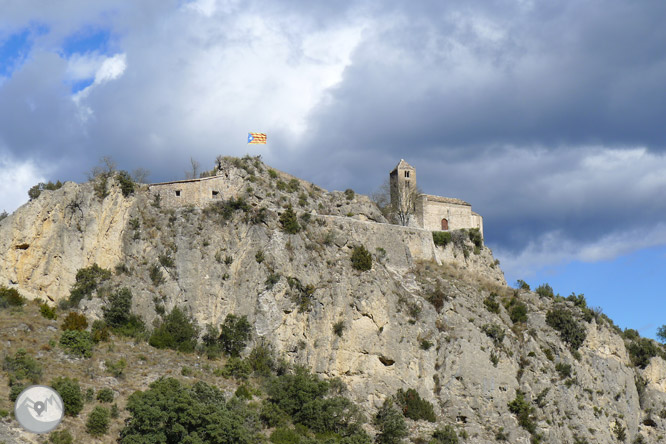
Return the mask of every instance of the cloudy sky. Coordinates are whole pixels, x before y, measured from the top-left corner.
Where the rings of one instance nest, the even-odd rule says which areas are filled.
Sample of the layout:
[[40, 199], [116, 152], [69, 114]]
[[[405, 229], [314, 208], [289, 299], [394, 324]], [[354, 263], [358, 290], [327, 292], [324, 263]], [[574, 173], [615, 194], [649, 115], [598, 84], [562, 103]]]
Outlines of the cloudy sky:
[[[420, 187], [428, 193], [463, 198], [484, 216], [486, 241], [500, 259], [510, 284], [521, 278], [534, 285], [549, 281], [561, 294], [585, 293], [590, 304], [600, 306], [622, 326], [636, 328], [649, 337], [666, 319], [663, 270], [666, 265], [666, 26], [666, 3], [662, 0], [625, 1], [607, 0], [536, 2], [529, 0], [439, 1], [338, 1], [334, 2], [201, 0], [85, 1], [0, 0], [0, 210], [12, 211], [27, 200], [27, 188], [41, 180], [82, 180], [103, 155], [111, 155], [121, 169], [150, 169], [152, 182], [182, 178], [191, 157], [210, 168], [216, 155], [261, 154], [267, 163], [331, 189], [351, 188], [366, 194], [376, 189], [402, 157], [416, 167]], [[267, 146], [247, 146], [247, 131], [268, 132]]]

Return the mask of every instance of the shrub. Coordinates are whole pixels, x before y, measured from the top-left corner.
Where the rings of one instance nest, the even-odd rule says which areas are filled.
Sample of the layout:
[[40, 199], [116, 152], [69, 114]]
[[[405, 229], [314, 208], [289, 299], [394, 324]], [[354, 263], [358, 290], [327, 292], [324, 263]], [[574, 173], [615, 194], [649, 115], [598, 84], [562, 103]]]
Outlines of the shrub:
[[225, 353], [230, 356], [239, 356], [241, 351], [245, 348], [246, 344], [250, 337], [251, 327], [246, 316], [239, 317], [233, 314], [228, 314], [226, 317], [224, 322], [221, 327], [219, 340]]
[[577, 350], [584, 342], [586, 335], [586, 328], [579, 322], [578, 322], [571, 312], [561, 307], [557, 307], [548, 311], [546, 317], [546, 323], [553, 328], [558, 330], [563, 341], [567, 342], [572, 350]]
[[57, 316], [55, 307], [51, 307], [49, 304], [45, 303], [41, 303], [40, 306], [40, 313], [44, 318], [48, 319], [53, 320], [57, 319]]
[[356, 270], [362, 271], [366, 271], [372, 269], [372, 256], [364, 246], [362, 245], [354, 247], [351, 257], [352, 268]]
[[520, 279], [518, 279], [516, 283], [517, 288], [522, 290], [526, 290], [528, 291], [530, 290], [530, 286], [524, 280]]
[[353, 200], [355, 196], [355, 193], [353, 189], [346, 189], [344, 192], [345, 195], [347, 200]]
[[250, 364], [243, 360], [237, 357], [231, 356], [227, 361], [219, 374], [225, 378], [229, 378], [233, 377], [240, 380], [244, 380], [248, 378], [252, 370]]
[[150, 269], [149, 272], [149, 276], [154, 286], [158, 286], [165, 282], [165, 279], [161, 269], [159, 265], [157, 264], [153, 264]]
[[493, 313], [499, 314], [500, 310], [500, 306], [498, 301], [496, 299], [496, 295], [495, 293], [491, 293], [488, 297], [485, 298], [483, 302], [487, 310]]
[[247, 361], [255, 373], [264, 376], [269, 376], [276, 366], [274, 357], [272, 351], [264, 344], [259, 344], [252, 350], [247, 358]]
[[458, 444], [459, 440], [454, 428], [450, 425], [446, 425], [443, 429], [436, 429], [432, 436], [432, 439], [429, 444]]
[[536, 433], [536, 424], [534, 416], [534, 408], [525, 400], [523, 392], [517, 390], [515, 399], [508, 403], [508, 407], [511, 412], [517, 416], [519, 425], [533, 435]]
[[42, 375], [42, 368], [38, 361], [31, 357], [24, 348], [19, 348], [14, 355], [15, 356], [7, 355], [4, 360], [3, 369], [10, 375], [10, 381], [14, 380], [17, 382], [28, 381], [33, 384], [38, 383]]
[[471, 228], [468, 233], [469, 237], [469, 238], [475, 246], [475, 247], [480, 249], [483, 245], [483, 239], [479, 228]]
[[92, 325], [91, 332], [91, 338], [95, 344], [100, 342], [109, 340], [110, 336], [109, 328], [104, 321], [99, 320], [95, 320]]
[[78, 380], [65, 377], [58, 377], [51, 382], [51, 387], [58, 392], [63, 401], [65, 409], [65, 414], [69, 416], [77, 416], [83, 408], [83, 395], [79, 385]]
[[494, 324], [484, 324], [481, 329], [488, 337], [492, 339], [496, 346], [499, 346], [502, 342], [505, 336], [504, 329], [500, 325]]
[[15, 289], [11, 289], [4, 286], [0, 286], [0, 309], [5, 308], [23, 306], [27, 300], [20, 295], [20, 293]]
[[268, 172], [270, 178], [273, 179], [277, 178], [278, 176], [277, 172], [275, 170], [271, 169], [269, 169]]
[[100, 406], [96, 406], [89, 415], [86, 424], [86, 432], [92, 436], [101, 436], [107, 433], [109, 425], [110, 419], [110, 413], [108, 409]]
[[114, 362], [110, 360], [105, 360], [105, 366], [108, 372], [112, 374], [116, 378], [121, 378], [127, 365], [125, 359], [121, 358], [118, 361]]
[[444, 247], [452, 241], [452, 237], [451, 232], [443, 231], [435, 231], [432, 233], [433, 239], [433, 241], [436, 246], [440, 246]]
[[554, 292], [552, 288], [549, 284], [545, 283], [536, 288], [535, 291], [539, 296], [553, 298], [554, 296]]
[[386, 399], [381, 407], [376, 414], [373, 422], [379, 433], [377, 434], [375, 439], [378, 444], [397, 444], [403, 441], [401, 440], [408, 435], [407, 427], [403, 416], [397, 408], [393, 404], [392, 399]]
[[114, 395], [113, 390], [112, 390], [108, 388], [103, 388], [97, 392], [97, 400], [101, 402], [107, 403], [111, 403], [114, 399]]
[[631, 342], [627, 348], [631, 360], [634, 365], [642, 369], [644, 369], [649, 363], [651, 358], [658, 354], [658, 349], [654, 342], [646, 338], [640, 338]]
[[134, 193], [135, 187], [135, 183], [127, 171], [119, 171], [115, 177], [118, 182], [120, 186], [121, 191], [124, 197], [127, 197]]
[[93, 342], [90, 333], [86, 331], [76, 330], [67, 330], [62, 333], [59, 343], [65, 350], [69, 354], [75, 357], [80, 357], [89, 358], [92, 356]]
[[124, 336], [136, 337], [145, 331], [145, 326], [141, 318], [136, 315], [131, 313], [132, 299], [133, 297], [131, 291], [127, 288], [122, 288], [109, 295], [106, 305], [102, 309], [105, 323], [115, 332]]
[[52, 432], [49, 436], [49, 442], [52, 444], [73, 444], [73, 438], [71, 434], [68, 430], [63, 430], [59, 431]]
[[301, 228], [298, 222], [296, 214], [290, 204], [284, 212], [280, 216], [279, 220], [281, 227], [283, 231], [289, 234], [295, 234], [299, 232]]
[[90, 298], [94, 292], [98, 289], [101, 283], [111, 278], [111, 271], [100, 267], [95, 262], [92, 266], [78, 270], [76, 276], [76, 281], [70, 292], [69, 301], [69, 305], [76, 308], [84, 297]]
[[237, 198], [232, 198], [226, 201], [220, 201], [212, 203], [204, 210], [204, 213], [210, 215], [214, 215], [221, 217], [222, 221], [227, 221], [231, 219], [236, 211], [246, 212], [250, 210], [250, 207], [242, 196]]
[[404, 416], [414, 420], [426, 420], [430, 422], [435, 422], [436, 418], [432, 403], [422, 399], [417, 391], [413, 389], [408, 389], [406, 392], [401, 389], [399, 389], [395, 396], [397, 405], [401, 408]]
[[657, 331], [656, 335], [662, 343], [666, 343], [666, 324], [661, 326], [657, 329]]
[[509, 304], [508, 311], [509, 309], [509, 317], [513, 323], [523, 323], [528, 320], [527, 315], [527, 307], [524, 303], [519, 301], [513, 297]]
[[[192, 385], [186, 385], [173, 378], [161, 378], [151, 384], [149, 389], [143, 392], [136, 391], [128, 399], [126, 408], [130, 414], [117, 442], [124, 444], [161, 442], [166, 443], [186, 442], [193, 443], [223, 443], [250, 444], [255, 442], [245, 424], [251, 424], [252, 418], [248, 418], [248, 411], [241, 411], [226, 401], [220, 390], [203, 382], [197, 382]], [[166, 422], [163, 418], [170, 418]]]
[[7, 212], [3, 210], [4, 211], [0, 212], [0, 221], [1, 221], [8, 217], [8, 213]]
[[570, 377], [572, 372], [572, 368], [571, 364], [568, 364], [560, 362], [556, 364], [555, 368], [556, 370], [559, 374], [561, 379], [565, 379]]
[[196, 348], [198, 333], [198, 329], [193, 319], [189, 316], [179, 307], [175, 307], [165, 318], [163, 322], [153, 332], [149, 340], [149, 344], [157, 348], [168, 348], [184, 352], [192, 352]]
[[333, 326], [333, 331], [338, 337], [342, 337], [345, 327], [345, 325], [343, 321], [337, 321]]
[[287, 183], [286, 187], [286, 191], [293, 193], [299, 190], [300, 186], [298, 179], [293, 178]]
[[257, 263], [261, 264], [265, 259], [264, 253], [263, 250], [258, 250], [255, 255], [255, 259]]
[[61, 325], [61, 329], [65, 331], [82, 331], [86, 329], [88, 325], [85, 315], [74, 312], [69, 312], [67, 316], [64, 319]]
[[56, 190], [62, 187], [63, 183], [58, 180], [56, 183], [50, 181], [47, 183], [40, 183], [34, 186], [29, 189], [28, 193], [30, 200], [34, 200], [41, 195], [42, 191], [47, 190], [51, 191]]

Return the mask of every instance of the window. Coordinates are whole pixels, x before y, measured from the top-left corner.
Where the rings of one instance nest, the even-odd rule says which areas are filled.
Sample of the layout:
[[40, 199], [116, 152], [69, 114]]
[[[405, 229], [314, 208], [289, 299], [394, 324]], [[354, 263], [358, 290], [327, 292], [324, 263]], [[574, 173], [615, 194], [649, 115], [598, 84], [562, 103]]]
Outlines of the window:
[[176, 196], [180, 196], [181, 194], [181, 190], [176, 190], [175, 193]]
[[407, 178], [411, 177], [410, 176], [410, 172], [409, 171], [405, 171], [404, 173], [404, 177]]
[[441, 221], [441, 229], [444, 230], [448, 230], [448, 220], [445, 218], [444, 217]]
[[219, 191], [213, 190], [212, 192], [212, 196], [214, 197], [218, 195], [219, 195]]

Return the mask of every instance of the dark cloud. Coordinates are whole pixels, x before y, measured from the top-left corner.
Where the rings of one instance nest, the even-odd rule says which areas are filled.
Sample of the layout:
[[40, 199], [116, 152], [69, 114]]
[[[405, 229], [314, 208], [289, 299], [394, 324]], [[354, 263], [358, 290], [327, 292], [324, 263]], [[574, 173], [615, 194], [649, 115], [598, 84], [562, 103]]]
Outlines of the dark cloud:
[[[113, 155], [121, 168], [150, 168], [153, 181], [181, 178], [192, 156], [208, 169], [217, 154], [262, 154], [269, 163], [334, 190], [350, 187], [367, 194], [379, 186], [401, 157], [416, 166], [420, 185], [427, 192], [463, 198], [485, 217], [487, 238], [494, 247], [521, 260], [543, 260], [553, 248], [552, 257], [599, 258], [602, 242], [608, 243], [607, 254], [645, 245], [638, 233], [650, 232], [655, 243], [663, 242], [658, 224], [666, 216], [663, 150], [666, 130], [661, 121], [666, 113], [666, 28], [662, 23], [666, 8], [662, 1], [538, 2], [507, 0], [454, 3], [437, 1], [405, 2], [213, 2], [80, 2], [71, 0], [37, 9], [13, 4], [0, 19], [5, 35], [21, 31], [32, 21], [47, 24], [49, 32], [35, 39], [35, 49], [21, 67], [0, 85], [0, 149], [17, 161], [33, 161], [54, 177], [80, 180], [101, 155]], [[94, 29], [108, 45], [96, 51], [92, 46], [76, 60], [61, 51], [62, 44], [78, 35], [94, 35]], [[268, 131], [269, 146], [248, 148], [244, 143], [246, 131]], [[71, 85], [85, 85], [97, 79], [73, 101]]]

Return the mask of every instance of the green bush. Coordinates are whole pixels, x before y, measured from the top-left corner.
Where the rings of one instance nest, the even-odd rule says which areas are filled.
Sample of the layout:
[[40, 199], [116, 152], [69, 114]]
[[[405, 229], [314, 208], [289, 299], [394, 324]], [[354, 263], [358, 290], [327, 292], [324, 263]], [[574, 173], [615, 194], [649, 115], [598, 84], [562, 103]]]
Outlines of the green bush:
[[204, 210], [204, 214], [210, 215], [214, 215], [221, 217], [222, 221], [227, 221], [231, 219], [236, 211], [248, 212], [251, 208], [243, 198], [239, 197], [240, 198], [234, 198], [224, 201], [219, 201], [212, 203]]
[[268, 172], [270, 178], [273, 179], [277, 178], [278, 176], [277, 172], [275, 170], [271, 169], [269, 169]]
[[657, 355], [659, 351], [657, 345], [652, 340], [645, 338], [639, 338], [639, 339], [632, 341], [627, 347], [631, 361], [636, 366], [643, 369], [649, 364], [651, 358]]
[[135, 189], [135, 183], [127, 171], [118, 171], [115, 177], [120, 186], [121, 191], [124, 197], [127, 197], [134, 193]]
[[244, 380], [248, 378], [252, 370], [250, 364], [243, 360], [237, 357], [231, 356], [227, 361], [221, 370], [220, 375], [226, 378], [230, 378], [233, 377], [240, 380]]
[[33, 384], [37, 384], [41, 378], [42, 374], [42, 368], [38, 361], [31, 357], [24, 348], [19, 348], [13, 356], [7, 355], [4, 360], [3, 366], [3, 370], [8, 373], [11, 381], [21, 382], [28, 381]]
[[100, 406], [96, 406], [89, 415], [86, 424], [86, 432], [92, 436], [101, 436], [107, 433], [108, 431], [110, 419], [110, 411], [106, 408]]
[[394, 405], [391, 399], [387, 397], [382, 406], [377, 412], [374, 418], [373, 422], [379, 433], [376, 435], [375, 440], [377, 444], [398, 444], [402, 442], [402, 439], [408, 435], [407, 427], [403, 416], [399, 410]]
[[67, 316], [64, 319], [61, 325], [61, 329], [64, 331], [82, 331], [86, 329], [88, 325], [85, 315], [74, 312], [69, 312]]
[[372, 269], [372, 257], [368, 250], [362, 245], [358, 246], [354, 246], [351, 257], [352, 268], [356, 270], [362, 271], [366, 271]]
[[567, 364], [562, 362], [560, 362], [556, 364], [555, 368], [556, 370], [559, 374], [561, 379], [565, 379], [570, 377], [572, 372], [572, 368], [571, 364]]
[[353, 189], [346, 189], [344, 193], [346, 197], [347, 200], [353, 200], [355, 196], [355, 193]]
[[90, 333], [86, 331], [74, 330], [65, 330], [60, 337], [60, 344], [70, 356], [88, 358], [92, 357], [93, 343]]
[[109, 340], [110, 336], [109, 328], [104, 321], [100, 320], [95, 320], [92, 325], [91, 332], [91, 337], [94, 343], [98, 343], [100, 342]]
[[52, 444], [73, 444], [73, 438], [71, 434], [68, 430], [62, 430], [53, 432], [49, 436], [49, 442]]
[[573, 315], [570, 311], [562, 307], [557, 307], [548, 311], [546, 317], [546, 323], [559, 332], [562, 340], [569, 344], [570, 348], [573, 350], [577, 350], [583, 343], [586, 337], [586, 329]]
[[496, 346], [499, 346], [502, 342], [505, 336], [504, 329], [500, 325], [496, 324], [484, 324], [481, 329], [488, 337], [492, 339]]
[[100, 267], [95, 262], [92, 266], [78, 270], [76, 276], [76, 280], [71, 290], [68, 302], [71, 307], [78, 307], [80, 301], [85, 297], [90, 298], [103, 282], [109, 280], [112, 276], [111, 271]]
[[0, 309], [12, 307], [24, 306], [26, 299], [21, 296], [19, 292], [15, 289], [11, 289], [4, 286], [0, 286]]
[[443, 429], [436, 429], [429, 444], [458, 444], [459, 440], [456, 432], [454, 428], [450, 425], [446, 425]]
[[301, 444], [301, 435], [292, 429], [281, 427], [274, 430], [271, 434], [269, 438], [270, 442], [274, 444]]
[[451, 232], [445, 231], [434, 231], [433, 233], [432, 231], [433, 241], [436, 246], [440, 246], [444, 247], [449, 244], [452, 240], [452, 237]]
[[496, 295], [495, 293], [491, 293], [488, 297], [485, 298], [483, 302], [487, 310], [493, 313], [499, 314], [500, 310], [500, 305], [498, 301], [496, 299]]
[[186, 385], [173, 378], [161, 378], [151, 384], [149, 389], [143, 392], [135, 392], [129, 397], [126, 408], [130, 415], [126, 422], [118, 440], [120, 444], [151, 443], [194, 443], [251, 444], [255, 442], [247, 427], [253, 423], [248, 411], [226, 402], [220, 390], [203, 382]]
[[552, 288], [548, 283], [544, 283], [536, 288], [535, 291], [539, 296], [544, 297], [553, 298], [554, 296], [554, 292]]
[[282, 231], [283, 231], [289, 234], [294, 234], [298, 233], [301, 229], [295, 211], [294, 213], [291, 203], [284, 212], [280, 215], [279, 222], [280, 222]]
[[269, 376], [276, 366], [275, 359], [273, 354], [269, 347], [264, 344], [259, 344], [252, 350], [247, 358], [247, 361], [255, 373], [261, 376]]
[[469, 234], [469, 238], [475, 246], [475, 247], [480, 249], [483, 245], [483, 239], [479, 228], [470, 228], [468, 234]]
[[77, 416], [83, 408], [84, 403], [83, 396], [79, 385], [78, 380], [65, 377], [57, 377], [51, 383], [51, 387], [58, 392], [63, 401], [65, 409], [65, 414], [69, 416]]
[[104, 403], [109, 403], [113, 402], [114, 398], [114, 394], [112, 389], [107, 388], [103, 388], [98, 391], [97, 396], [97, 400]]
[[395, 396], [396, 403], [402, 410], [405, 417], [415, 420], [426, 420], [430, 422], [435, 422], [436, 418], [433, 407], [431, 403], [421, 398], [419, 394], [416, 390], [410, 388], [406, 392], [401, 389], [399, 389]]
[[516, 298], [514, 296], [509, 302], [507, 308], [509, 312], [509, 317], [513, 323], [523, 323], [528, 321], [527, 313], [527, 306]]
[[157, 348], [168, 348], [184, 352], [193, 352], [196, 346], [198, 335], [198, 329], [194, 320], [181, 309], [176, 306], [164, 319], [162, 323], [153, 332], [149, 340], [149, 344]]
[[333, 326], [333, 331], [338, 337], [342, 337], [343, 333], [345, 329], [345, 325], [343, 321], [337, 321]]
[[530, 286], [524, 280], [520, 279], [518, 279], [516, 283], [517, 288], [522, 290], [526, 290], [528, 291], [530, 290]]
[[59, 189], [63, 186], [63, 183], [58, 180], [56, 183], [50, 181], [47, 183], [40, 183], [34, 186], [29, 189], [28, 193], [30, 200], [34, 200], [41, 195], [42, 191], [47, 190], [51, 191]]
[[125, 368], [128, 366], [124, 358], [120, 358], [118, 361], [114, 361], [108, 360], [105, 361], [105, 366], [108, 372], [112, 374], [116, 378], [121, 378], [124, 374]]
[[233, 314], [228, 314], [221, 326], [219, 341], [224, 352], [230, 356], [239, 356], [242, 351], [245, 347], [247, 342], [250, 338], [251, 330], [252, 327], [248, 321], [246, 316], [239, 317]]
[[517, 416], [519, 425], [533, 435], [536, 433], [536, 422], [534, 416], [534, 408], [524, 399], [524, 393], [518, 390], [515, 399], [508, 403], [508, 407], [511, 412]]
[[45, 303], [41, 303], [39, 307], [40, 307], [40, 314], [45, 318], [50, 320], [54, 320], [57, 319], [57, 316], [55, 307], [51, 307], [49, 304]]
[[150, 269], [149, 272], [149, 276], [154, 286], [158, 286], [164, 283], [165, 279], [163, 273], [158, 264], [153, 264]]
[[131, 313], [132, 299], [133, 297], [131, 291], [127, 288], [121, 288], [109, 295], [107, 302], [102, 308], [105, 324], [118, 334], [125, 336], [136, 337], [140, 336], [145, 330], [145, 325], [139, 316]]

